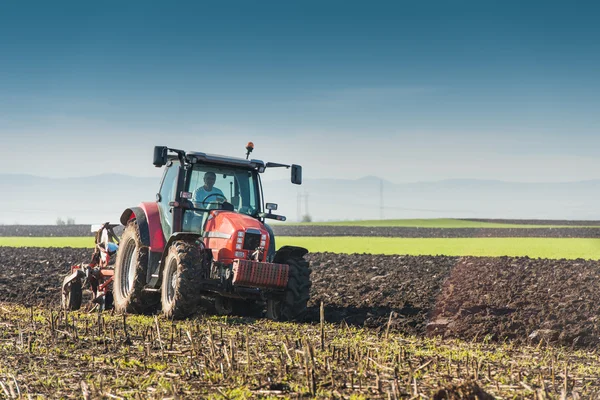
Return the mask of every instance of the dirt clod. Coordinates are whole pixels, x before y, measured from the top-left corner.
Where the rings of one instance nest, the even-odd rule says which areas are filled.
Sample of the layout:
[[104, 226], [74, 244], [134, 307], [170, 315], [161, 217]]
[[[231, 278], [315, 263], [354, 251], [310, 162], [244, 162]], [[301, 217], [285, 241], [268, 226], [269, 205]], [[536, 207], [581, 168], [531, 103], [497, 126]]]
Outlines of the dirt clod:
[[452, 385], [446, 388], [441, 389], [433, 395], [433, 400], [493, 400], [494, 397], [482, 390], [476, 382], [466, 382], [459, 385]]

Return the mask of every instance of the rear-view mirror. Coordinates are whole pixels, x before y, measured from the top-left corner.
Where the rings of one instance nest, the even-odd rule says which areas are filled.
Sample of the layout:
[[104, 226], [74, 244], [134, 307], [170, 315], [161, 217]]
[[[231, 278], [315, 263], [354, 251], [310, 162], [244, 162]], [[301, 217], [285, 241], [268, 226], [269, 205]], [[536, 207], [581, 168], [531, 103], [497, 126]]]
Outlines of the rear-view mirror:
[[292, 164], [291, 169], [291, 182], [294, 184], [298, 184], [298, 185], [302, 184], [302, 167], [299, 165]]
[[155, 167], [160, 167], [164, 166], [167, 162], [167, 147], [163, 146], [155, 146], [154, 148], [154, 152], [153, 163]]

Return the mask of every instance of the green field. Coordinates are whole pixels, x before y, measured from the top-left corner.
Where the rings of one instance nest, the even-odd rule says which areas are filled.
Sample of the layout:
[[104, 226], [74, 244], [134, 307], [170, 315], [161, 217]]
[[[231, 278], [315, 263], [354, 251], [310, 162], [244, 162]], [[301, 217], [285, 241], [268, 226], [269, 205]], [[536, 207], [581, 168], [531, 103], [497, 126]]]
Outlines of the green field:
[[17, 247], [62, 247], [85, 248], [94, 248], [94, 237], [0, 237], [0, 246]]
[[444, 218], [446, 219], [405, 219], [383, 220], [369, 220], [347, 221], [322, 222], [304, 223], [286, 223], [285, 225], [322, 226], [358, 226], [381, 227], [412, 227], [435, 228], [559, 228], [571, 228], [592, 227], [583, 225], [578, 226], [568, 225], [541, 225], [496, 223], [460, 220]]
[[[397, 238], [375, 237], [277, 237], [277, 243], [278, 247], [285, 245], [296, 245], [304, 247], [313, 252], [358, 253], [414, 255], [487, 256], [523, 256], [558, 259], [562, 258], [571, 259], [579, 258], [590, 259], [600, 259], [600, 239], [542, 238]], [[23, 247], [60, 247], [93, 248], [93, 238], [87, 237], [54, 237], [50, 238], [28, 237], [0, 237], [0, 246]]]
[[558, 259], [562, 258], [573, 259], [577, 258], [594, 259], [600, 259], [600, 239], [542, 238], [397, 238], [375, 237], [277, 237], [277, 246], [294, 245], [305, 247], [312, 252], [359, 253], [385, 254], [434, 255], [465, 256], [523, 256]]

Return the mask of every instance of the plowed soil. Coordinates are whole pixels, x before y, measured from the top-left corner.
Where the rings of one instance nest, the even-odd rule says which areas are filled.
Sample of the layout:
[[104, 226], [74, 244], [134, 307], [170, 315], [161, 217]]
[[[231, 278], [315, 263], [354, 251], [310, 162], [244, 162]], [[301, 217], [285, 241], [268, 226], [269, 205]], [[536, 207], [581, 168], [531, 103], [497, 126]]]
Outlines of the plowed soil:
[[399, 227], [323, 226], [293, 226], [277, 225], [272, 227], [277, 236], [348, 236], [369, 237], [373, 236], [382, 237], [417, 238], [468, 238], [491, 237], [531, 237], [554, 238], [600, 238], [600, 228], [433, 228]]
[[70, 270], [71, 265], [90, 261], [91, 249], [53, 248], [22, 248], [0, 247], [0, 301], [13, 302], [28, 306], [40, 304], [45, 304], [51, 307], [60, 306], [60, 288], [64, 277]]
[[[600, 302], [600, 294], [597, 289], [600, 278], [600, 261], [554, 260], [503, 257], [499, 258], [424, 256], [343, 255], [328, 253], [316, 253], [308, 255], [313, 268], [309, 320], [318, 321], [318, 306], [323, 300], [327, 320], [386, 329], [390, 320], [390, 329], [417, 335], [439, 335], [470, 340], [474, 339], [498, 341], [537, 342], [541, 340], [549, 343], [580, 347], [593, 347], [600, 344], [600, 315], [596, 307]], [[0, 248], [0, 302], [11, 302], [26, 305], [42, 304], [54, 309], [60, 305], [60, 283], [72, 264], [89, 261], [90, 251], [85, 249]]]
[[559, 225], [582, 226], [600, 226], [600, 221], [596, 220], [555, 220], [533, 219], [488, 219], [466, 218], [461, 220], [481, 222], [500, 223], [512, 224], [537, 225]]
[[[460, 238], [483, 237], [520, 237], [575, 238], [600, 238], [600, 221], [585, 221], [585, 225], [594, 225], [598, 227], [570, 228], [428, 228], [406, 227], [324, 226], [287, 225], [275, 224], [271, 226], [277, 236], [368, 236], [412, 238]], [[10, 225], [0, 225], [0, 237], [20, 236], [29, 237], [72, 237], [93, 236], [90, 230], [90, 225], [70, 225], [60, 226], [48, 225], [44, 226]], [[541, 221], [503, 220], [488, 220], [492, 222], [521, 223], [533, 223], [542, 225]], [[582, 221], [555, 221], [545, 221], [553, 224], [574, 225]], [[123, 227], [116, 227], [115, 234], [120, 235]]]

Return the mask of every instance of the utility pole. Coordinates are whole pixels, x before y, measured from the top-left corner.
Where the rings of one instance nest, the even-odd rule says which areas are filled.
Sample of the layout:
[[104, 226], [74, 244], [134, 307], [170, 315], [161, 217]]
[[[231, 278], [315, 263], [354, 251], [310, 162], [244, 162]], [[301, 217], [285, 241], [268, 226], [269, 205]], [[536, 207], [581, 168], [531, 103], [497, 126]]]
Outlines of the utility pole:
[[[303, 194], [302, 194], [298, 192], [297, 195], [297, 221], [301, 223], [304, 216], [309, 214], [308, 207], [308, 198], [309, 196], [307, 192]], [[304, 198], [304, 215], [302, 212], [302, 201]]]
[[309, 215], [308, 200], [309, 195], [308, 194], [307, 192], [304, 193], [305, 207], [305, 214], [303, 215]]
[[384, 213], [383, 194], [383, 181], [381, 178], [380, 183], [380, 220], [383, 220], [384, 218]]
[[301, 222], [302, 217], [301, 210], [301, 201], [302, 197], [301, 193], [298, 192], [297, 195], [297, 222]]

